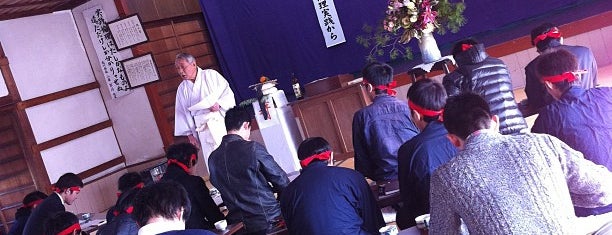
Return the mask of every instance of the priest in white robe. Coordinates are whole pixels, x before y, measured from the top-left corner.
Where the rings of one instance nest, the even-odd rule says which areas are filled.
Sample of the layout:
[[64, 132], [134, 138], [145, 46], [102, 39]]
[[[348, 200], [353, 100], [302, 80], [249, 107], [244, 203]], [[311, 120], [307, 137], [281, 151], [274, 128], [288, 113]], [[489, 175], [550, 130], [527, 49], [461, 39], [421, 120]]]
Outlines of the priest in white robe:
[[202, 155], [206, 168], [203, 176], [208, 177], [208, 158], [211, 152], [217, 148], [226, 132], [224, 121], [225, 112], [236, 105], [234, 94], [225, 78], [215, 70], [209, 69], [202, 69], [197, 66], [195, 59], [191, 54], [181, 53], [176, 56], [175, 65], [176, 70], [183, 80], [177, 90], [175, 106], [175, 136], [186, 136], [192, 144], [200, 147]]

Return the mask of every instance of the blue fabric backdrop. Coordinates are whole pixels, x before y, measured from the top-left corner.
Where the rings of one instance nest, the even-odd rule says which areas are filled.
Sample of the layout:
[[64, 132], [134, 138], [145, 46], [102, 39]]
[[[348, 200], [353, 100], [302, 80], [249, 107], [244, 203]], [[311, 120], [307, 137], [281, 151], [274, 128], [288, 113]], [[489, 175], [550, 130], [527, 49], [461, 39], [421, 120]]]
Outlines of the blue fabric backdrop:
[[[241, 101], [255, 96], [255, 92], [247, 88], [258, 81], [261, 74], [280, 81], [279, 87], [284, 90], [289, 100], [293, 99], [290, 81], [291, 74], [295, 73], [303, 84], [320, 78], [345, 73], [357, 73], [365, 64], [365, 57], [369, 50], [356, 43], [355, 38], [363, 33], [362, 28], [363, 24], [376, 25], [384, 16], [387, 0], [334, 0], [347, 42], [327, 49], [319, 26], [313, 2], [306, 0], [200, 0], [206, 23], [213, 41], [223, 75], [228, 79], [236, 94], [236, 98]], [[487, 45], [492, 45], [529, 34], [530, 29], [545, 20], [558, 24], [563, 24], [611, 9], [607, 0], [515, 0], [505, 1], [483, 0], [466, 1], [467, 8], [464, 14], [469, 22], [456, 34], [437, 35], [436, 38], [443, 54], [448, 54], [453, 41], [472, 36], [482, 40]], [[416, 57], [414, 61], [393, 64], [397, 72], [406, 70], [416, 64], [420, 63], [416, 42], [409, 42]], [[559, 14], [559, 12], [571, 12], [567, 14]], [[578, 7], [582, 10], [571, 10]]]

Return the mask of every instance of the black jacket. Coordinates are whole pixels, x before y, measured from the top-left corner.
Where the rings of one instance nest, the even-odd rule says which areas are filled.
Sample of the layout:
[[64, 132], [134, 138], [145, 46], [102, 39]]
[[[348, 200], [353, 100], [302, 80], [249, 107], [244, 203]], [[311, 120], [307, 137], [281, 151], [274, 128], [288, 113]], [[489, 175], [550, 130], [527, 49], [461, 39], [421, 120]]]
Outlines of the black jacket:
[[222, 198], [229, 211], [227, 216], [228, 224], [244, 222], [246, 232], [255, 232], [267, 229], [281, 214], [280, 206], [273, 193], [281, 193], [289, 183], [289, 179], [285, 173], [261, 144], [253, 141], [248, 141], [235, 134], [229, 134], [224, 136], [219, 148], [212, 152], [209, 158], [210, 181], [221, 193]]
[[[592, 51], [588, 48], [580, 46], [561, 45], [559, 41], [551, 40], [546, 51], [551, 50], [565, 49], [574, 55], [577, 61], [579, 71], [580, 70], [587, 70], [587, 73], [580, 75], [580, 83], [582, 88], [587, 89], [593, 88], [597, 83], [597, 65]], [[538, 56], [529, 63], [525, 68], [526, 81], [525, 88], [525, 92], [527, 96], [530, 109], [539, 110], [543, 107], [553, 102], [554, 100], [540, 81], [540, 78], [537, 73], [536, 67], [540, 56]]]
[[44, 234], [44, 224], [45, 220], [49, 218], [56, 213], [65, 211], [65, 208], [61, 201], [60, 196], [56, 193], [51, 193], [45, 200], [34, 209], [27, 222], [23, 234], [26, 235], [39, 235]]
[[214, 229], [214, 223], [225, 218], [211, 197], [209, 190], [206, 186], [204, 180], [200, 177], [187, 174], [183, 169], [176, 165], [170, 164], [161, 180], [163, 181], [172, 180], [182, 185], [186, 190], [191, 203], [191, 213], [186, 222], [186, 229]]
[[500, 132], [503, 134], [517, 134], [522, 131], [527, 129], [527, 125], [516, 103], [512, 90], [511, 80], [506, 65], [499, 59], [488, 56], [484, 48], [483, 44], [477, 44], [471, 48], [458, 54], [454, 58], [458, 66], [457, 69], [443, 78], [443, 84], [449, 96], [457, 95], [464, 92], [470, 92], [478, 94], [486, 100], [490, 107], [492, 114], [499, 116], [500, 126]]
[[100, 228], [97, 233], [99, 235], [137, 235], [140, 228], [136, 222], [132, 217], [131, 214], [125, 213], [113, 217], [113, 220]]

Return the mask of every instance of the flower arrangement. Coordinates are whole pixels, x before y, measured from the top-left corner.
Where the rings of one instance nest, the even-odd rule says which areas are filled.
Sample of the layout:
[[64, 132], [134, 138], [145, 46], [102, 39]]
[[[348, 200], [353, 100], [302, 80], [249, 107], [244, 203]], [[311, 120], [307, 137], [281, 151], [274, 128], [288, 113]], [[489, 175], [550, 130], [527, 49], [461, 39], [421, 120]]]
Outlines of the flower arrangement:
[[449, 2], [449, 0], [389, 0], [388, 6], [386, 10], [386, 14], [380, 27], [375, 30], [370, 26], [364, 25], [363, 29], [368, 35], [361, 35], [357, 37], [357, 42], [366, 47], [373, 46], [367, 59], [373, 61], [375, 56], [383, 56], [387, 50], [392, 61], [401, 56], [407, 59], [412, 59], [412, 54], [409, 46], [402, 45], [407, 43], [413, 38], [421, 39], [424, 34], [429, 34], [437, 30], [438, 34], [444, 34], [449, 30], [454, 33], [458, 31], [466, 22], [462, 12], [466, 9], [463, 1], [454, 3]]

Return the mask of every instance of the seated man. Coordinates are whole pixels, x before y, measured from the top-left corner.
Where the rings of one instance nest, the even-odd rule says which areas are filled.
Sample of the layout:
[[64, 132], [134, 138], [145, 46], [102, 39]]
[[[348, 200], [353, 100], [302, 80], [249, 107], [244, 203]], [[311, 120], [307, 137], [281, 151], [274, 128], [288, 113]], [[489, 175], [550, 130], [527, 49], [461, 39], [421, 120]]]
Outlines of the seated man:
[[500, 59], [489, 56], [485, 50], [484, 45], [472, 39], [468, 39], [457, 42], [453, 47], [452, 54], [457, 64], [458, 68], [443, 78], [443, 83], [448, 96], [453, 96], [461, 93], [470, 92], [480, 95], [485, 99], [489, 106], [493, 115], [498, 115], [500, 123], [499, 131], [503, 134], [517, 134], [528, 131], [528, 127], [516, 103], [512, 88], [512, 83], [508, 69], [504, 62]]
[[[608, 87], [593, 88], [586, 90], [580, 86], [576, 76], [572, 73], [577, 69], [576, 60], [570, 52], [562, 49], [540, 55], [537, 70], [546, 89], [556, 101], [541, 109], [532, 129], [533, 133], [545, 133], [557, 137], [574, 149], [581, 152], [585, 158], [606, 167], [612, 171], [612, 88]], [[575, 207], [576, 215], [581, 217], [606, 213], [612, 211], [612, 204], [601, 208], [589, 208]]]
[[100, 227], [96, 234], [99, 235], [134, 235], [138, 233], [139, 227], [132, 215], [134, 199], [137, 194], [141, 189], [137, 187], [136, 188], [124, 191], [119, 198], [115, 206], [111, 208], [111, 212], [113, 215], [113, 220], [108, 222]]
[[21, 235], [23, 232], [26, 223], [31, 213], [47, 196], [45, 193], [39, 191], [35, 191], [26, 195], [23, 200], [23, 206], [19, 208], [15, 214], [15, 221], [12, 226], [8, 234], [11, 235]]
[[134, 200], [134, 207], [132, 215], [138, 224], [142, 226], [137, 233], [140, 235], [157, 235], [155, 234], [166, 235], [181, 234], [188, 235], [212, 235], [215, 233], [201, 229], [191, 229], [185, 230], [185, 222], [189, 217], [191, 210], [191, 205], [186, 190], [179, 184], [172, 181], [163, 181], [141, 189], [137, 194]]
[[354, 158], [355, 170], [361, 173], [365, 176], [380, 183], [397, 180], [398, 176], [397, 155], [397, 151], [402, 144], [416, 135], [418, 130], [411, 120], [408, 105], [396, 98], [394, 89], [395, 83], [393, 80], [393, 70], [389, 65], [381, 63], [375, 62], [367, 65], [362, 71], [364, 81], [367, 85], [374, 102], [368, 106], [361, 109], [354, 114], [352, 124], [353, 144], [355, 156]]
[[78, 235], [82, 234], [81, 228], [77, 216], [70, 212], [63, 211], [55, 214], [45, 221], [45, 231], [44, 235]]
[[327, 141], [320, 137], [305, 139], [298, 148], [298, 156], [302, 169], [301, 173], [283, 192], [281, 199], [281, 208], [290, 234], [302, 234], [306, 235], [315, 234], [345, 234], [349, 235], [360, 234], [378, 234], [378, 229], [385, 225], [382, 216], [372, 192], [363, 175], [351, 169], [331, 165], [333, 154], [331, 147]]
[[225, 124], [228, 134], [223, 139], [219, 147], [211, 153], [209, 160], [210, 178], [211, 182], [220, 192], [228, 211], [227, 219], [229, 224], [244, 222], [246, 233], [253, 234], [264, 234], [276, 224], [281, 218], [280, 206], [273, 193], [281, 193], [289, 183], [287, 175], [274, 160], [262, 144], [249, 140], [250, 134], [250, 124], [251, 118], [246, 108], [236, 106], [228, 110], [225, 117]]
[[[581, 75], [579, 80], [582, 88], [587, 89], [593, 88], [597, 83], [597, 64], [594, 56], [592, 52], [588, 47], [578, 46], [563, 45], [561, 34], [556, 26], [550, 23], [545, 23], [531, 30], [531, 42], [536, 48], [538, 53], [542, 54], [551, 50], [563, 49], [568, 51], [574, 55], [578, 63], [578, 69], [587, 71]], [[541, 56], [538, 56], [525, 67], [526, 82], [525, 87], [525, 91], [530, 109], [539, 111], [543, 107], [553, 102], [554, 99], [547, 93], [546, 89], [542, 84], [536, 70], [538, 61]]]
[[107, 212], [106, 218], [107, 222], [111, 222], [114, 218], [115, 210], [114, 208], [118, 205], [120, 200], [121, 200], [124, 193], [134, 189], [139, 189], [144, 187], [144, 181], [142, 177], [139, 173], [135, 172], [131, 172], [123, 175], [118, 179], [118, 190], [117, 195], [118, 199], [114, 207], [110, 208]]
[[168, 165], [165, 173], [161, 180], [166, 181], [170, 180], [181, 184], [187, 191], [191, 204], [191, 213], [186, 222], [186, 229], [214, 229], [214, 223], [225, 218], [210, 195], [210, 192], [202, 178], [198, 176], [191, 175], [191, 170], [198, 161], [197, 158], [198, 149], [191, 143], [178, 143], [170, 146], [167, 151], [166, 156], [168, 160]]
[[416, 225], [415, 217], [429, 213], [429, 180], [435, 169], [450, 160], [456, 153], [456, 149], [448, 139], [446, 130], [441, 120], [444, 106], [447, 98], [445, 89], [441, 84], [429, 79], [424, 78], [411, 85], [407, 93], [408, 103], [411, 110], [412, 119], [421, 132], [416, 136], [402, 145], [398, 152], [400, 194], [402, 199], [403, 205], [398, 212], [396, 221], [401, 230]]
[[53, 215], [59, 212], [64, 212], [65, 208], [64, 204], [71, 205], [77, 198], [84, 185], [80, 177], [73, 173], [66, 173], [59, 178], [57, 182], [53, 185], [52, 190], [55, 192], [50, 195], [39, 205], [34, 210], [28, 220], [24, 229], [24, 235], [39, 235], [44, 233], [43, 227], [44, 221]]
[[496, 116], [492, 115], [486, 102], [480, 96], [473, 94], [464, 94], [448, 98], [444, 111], [444, 125], [449, 133], [449, 139], [459, 150], [458, 154], [448, 162], [438, 168], [431, 177], [430, 210], [430, 234], [459, 234], [461, 219], [466, 224], [470, 234], [578, 234], [572, 203], [584, 207], [596, 207], [612, 203], [612, 173], [605, 168], [583, 158], [581, 153], [572, 149], [564, 143], [552, 136], [541, 134], [529, 134], [510, 136], [497, 133], [498, 120]]

